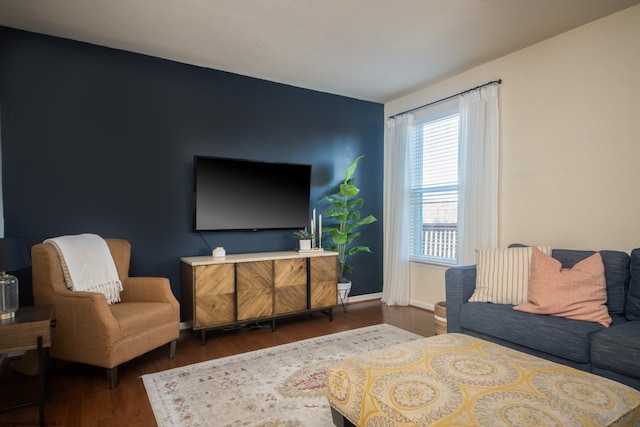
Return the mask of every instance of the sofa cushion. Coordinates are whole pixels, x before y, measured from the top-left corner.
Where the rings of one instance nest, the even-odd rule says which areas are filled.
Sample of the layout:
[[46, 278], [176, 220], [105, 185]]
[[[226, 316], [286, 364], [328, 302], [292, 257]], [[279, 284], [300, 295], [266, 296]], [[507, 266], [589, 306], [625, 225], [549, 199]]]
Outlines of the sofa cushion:
[[[629, 270], [630, 258], [627, 252], [604, 250], [600, 252], [604, 266], [607, 289], [607, 307], [611, 315], [625, 315], [626, 296], [629, 288]], [[561, 249], [555, 249], [551, 252], [553, 257], [561, 262], [563, 268], [571, 268], [577, 263], [594, 254], [594, 251], [571, 250]]]
[[626, 312], [626, 316], [628, 320], [640, 320], [640, 247], [631, 251], [630, 262], [630, 282]]
[[592, 336], [591, 349], [591, 356], [592, 366], [630, 376], [640, 378], [640, 321], [627, 321], [627, 322], [605, 330], [596, 333]]
[[607, 299], [604, 266], [600, 254], [596, 253], [577, 263], [570, 269], [563, 269], [559, 261], [543, 253], [534, 247], [531, 261], [530, 278], [527, 301], [514, 307], [515, 310], [539, 314], [545, 314], [592, 322], [597, 322], [606, 327], [610, 326], [611, 321], [606, 304]]
[[486, 335], [495, 337], [573, 361], [583, 363], [588, 363], [590, 359], [589, 348], [591, 334], [605, 329], [601, 324], [545, 315], [532, 314], [513, 310], [513, 305], [484, 303], [467, 303], [462, 305], [461, 312], [461, 327], [465, 329], [474, 330]]
[[[519, 304], [526, 301], [529, 277], [529, 270], [532, 252], [532, 247], [519, 246], [506, 248], [480, 249], [476, 250], [477, 258], [477, 265], [476, 287], [473, 294], [468, 302], [490, 302], [500, 304]], [[551, 253], [551, 247], [539, 247], [546, 255]]]

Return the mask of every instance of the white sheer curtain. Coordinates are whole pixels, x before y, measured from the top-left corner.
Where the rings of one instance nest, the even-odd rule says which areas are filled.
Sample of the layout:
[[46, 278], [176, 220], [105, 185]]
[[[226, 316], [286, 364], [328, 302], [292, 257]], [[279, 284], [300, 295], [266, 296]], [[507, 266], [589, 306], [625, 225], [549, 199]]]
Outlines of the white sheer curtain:
[[388, 305], [409, 305], [409, 231], [410, 221], [409, 212], [410, 182], [409, 178], [410, 174], [409, 164], [411, 143], [414, 131], [413, 121], [414, 117], [409, 113], [387, 120], [386, 131], [387, 135], [384, 148], [383, 239], [384, 260], [383, 265], [383, 284], [382, 301]]
[[458, 265], [474, 264], [476, 260], [475, 249], [480, 248], [492, 248], [498, 246], [498, 185], [499, 151], [499, 120], [498, 85], [492, 84], [459, 96], [460, 125], [459, 172], [460, 176], [459, 191], [458, 231], [459, 235]]

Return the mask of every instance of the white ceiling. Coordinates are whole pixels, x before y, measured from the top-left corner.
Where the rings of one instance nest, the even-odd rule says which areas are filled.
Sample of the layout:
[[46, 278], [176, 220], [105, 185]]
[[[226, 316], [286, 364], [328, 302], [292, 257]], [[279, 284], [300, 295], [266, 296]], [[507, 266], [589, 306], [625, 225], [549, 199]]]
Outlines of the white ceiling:
[[208, 0], [0, 0], [0, 25], [81, 41], [315, 90], [383, 103], [445, 78], [636, 4], [638, 0]]

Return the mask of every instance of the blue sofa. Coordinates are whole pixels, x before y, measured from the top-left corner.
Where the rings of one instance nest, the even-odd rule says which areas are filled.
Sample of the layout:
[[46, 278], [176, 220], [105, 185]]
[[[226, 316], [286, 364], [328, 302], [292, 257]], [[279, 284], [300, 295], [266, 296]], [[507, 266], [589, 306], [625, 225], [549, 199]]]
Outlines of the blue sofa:
[[[604, 264], [608, 298], [607, 305], [612, 321], [610, 328], [595, 323], [553, 316], [528, 313], [514, 310], [513, 305], [478, 302], [467, 302], [475, 290], [476, 274], [476, 265], [449, 268], [445, 273], [447, 317], [447, 331], [463, 333], [484, 339], [521, 351], [612, 379], [640, 390], [640, 248], [632, 251], [631, 255], [620, 251], [600, 251]], [[570, 268], [595, 252], [589, 251], [555, 249], [551, 255], [561, 262], [564, 268]]]

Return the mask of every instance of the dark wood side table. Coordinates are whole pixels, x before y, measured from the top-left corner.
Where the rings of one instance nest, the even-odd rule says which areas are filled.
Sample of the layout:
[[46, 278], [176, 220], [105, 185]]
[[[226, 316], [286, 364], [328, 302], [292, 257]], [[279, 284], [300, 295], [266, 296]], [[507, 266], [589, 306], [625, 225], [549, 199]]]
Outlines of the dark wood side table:
[[53, 305], [38, 306], [20, 307], [13, 318], [0, 320], [0, 354], [37, 349], [38, 353], [38, 365], [39, 387], [40, 391], [38, 400], [0, 409], [0, 411], [8, 410], [35, 404], [39, 404], [40, 410], [40, 425], [44, 425], [44, 405], [47, 387], [49, 359], [49, 348], [51, 344], [51, 329], [55, 324], [55, 309]]

